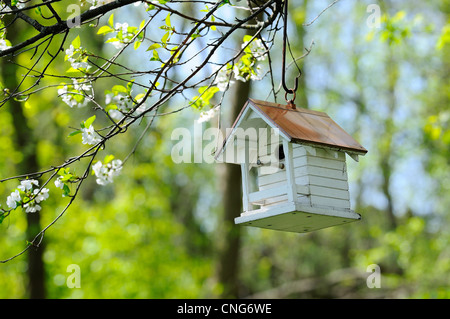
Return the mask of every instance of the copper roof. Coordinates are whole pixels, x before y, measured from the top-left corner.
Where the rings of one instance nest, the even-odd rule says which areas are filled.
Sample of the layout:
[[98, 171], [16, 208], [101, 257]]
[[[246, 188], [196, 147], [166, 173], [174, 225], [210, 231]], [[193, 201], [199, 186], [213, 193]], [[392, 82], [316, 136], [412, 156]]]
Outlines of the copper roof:
[[325, 113], [301, 108], [292, 109], [285, 105], [257, 100], [253, 99], [249, 99], [233, 125], [233, 128], [238, 123], [241, 116], [246, 108], [250, 106], [257, 110], [276, 127], [294, 142], [322, 145], [353, 152], [359, 155], [363, 155], [368, 152], [364, 147], [359, 144], [355, 139], [346, 132]]

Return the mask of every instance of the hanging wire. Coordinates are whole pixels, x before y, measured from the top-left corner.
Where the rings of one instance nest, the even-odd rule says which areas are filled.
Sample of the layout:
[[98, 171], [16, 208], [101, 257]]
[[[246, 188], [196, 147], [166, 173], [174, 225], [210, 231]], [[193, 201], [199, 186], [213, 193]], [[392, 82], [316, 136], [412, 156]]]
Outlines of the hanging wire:
[[[293, 88], [288, 88], [286, 84], [286, 47], [287, 39], [288, 7], [288, 0], [284, 0], [284, 16], [283, 37], [282, 60], [282, 85], [285, 91], [285, 99], [290, 107], [295, 109], [295, 103], [294, 103], [298, 86], [299, 79], [302, 74], [300, 68], [298, 68], [299, 72], [295, 79], [295, 83]], [[293, 94], [292, 99], [288, 99], [288, 94]]]

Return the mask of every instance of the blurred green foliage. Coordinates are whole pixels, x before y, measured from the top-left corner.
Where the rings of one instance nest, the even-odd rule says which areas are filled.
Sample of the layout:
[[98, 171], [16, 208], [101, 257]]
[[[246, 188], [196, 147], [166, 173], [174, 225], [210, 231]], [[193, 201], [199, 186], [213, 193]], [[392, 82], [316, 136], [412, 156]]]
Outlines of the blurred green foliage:
[[[450, 136], [449, 82], [450, 46], [448, 27], [449, 12], [445, 5], [434, 7], [435, 1], [423, 2], [418, 9], [401, 1], [402, 8], [385, 8], [380, 30], [360, 29], [368, 2], [350, 5], [344, 8], [333, 7], [307, 30], [312, 38], [320, 34], [338, 34], [332, 43], [318, 44], [312, 53], [314, 62], [329, 68], [323, 75], [334, 76], [337, 83], [361, 94], [354, 102], [357, 107], [336, 110], [344, 98], [329, 86], [319, 92], [321, 96], [311, 108], [334, 110], [361, 138], [370, 153], [357, 164], [349, 164], [354, 209], [364, 217], [361, 222], [307, 234], [294, 234], [255, 229], [244, 229], [242, 241], [240, 277], [242, 297], [272, 290], [275, 297], [338, 297], [450, 298], [449, 164]], [[102, 187], [96, 185], [94, 176], [88, 179], [80, 195], [64, 216], [46, 232], [44, 239], [47, 298], [212, 298], [221, 296], [221, 287], [216, 278], [217, 260], [222, 239], [218, 235], [223, 199], [220, 192], [220, 164], [174, 164], [170, 156], [172, 128], [190, 127], [199, 112], [189, 110], [158, 118], [113, 184]], [[78, 137], [66, 138], [74, 124], [86, 119], [84, 109], [69, 109], [57, 96], [55, 86], [53, 94], [37, 94], [21, 103], [37, 141], [37, 155], [40, 167], [54, 166], [83, 148]], [[382, 105], [387, 98], [387, 82], [374, 64], [388, 65], [389, 51], [397, 66], [408, 64], [407, 71], [421, 77], [414, 108], [392, 108], [390, 113]], [[426, 179], [432, 190], [417, 184], [415, 188], [425, 203], [417, 208], [412, 205], [396, 211], [396, 227], [389, 224], [386, 205], [376, 206], [374, 202], [385, 202], [388, 195], [403, 203], [414, 200], [415, 194], [407, 194], [391, 179], [385, 180], [389, 188], [378, 185], [383, 168], [388, 169], [390, 178], [400, 171], [400, 161], [415, 156], [419, 151], [423, 169], [412, 166], [409, 173]], [[0, 298], [27, 298], [27, 260], [25, 255], [0, 265]], [[22, 150], [15, 148], [12, 138], [15, 134], [10, 113], [2, 108], [0, 119], [0, 155], [0, 173], [2, 178], [21, 173], [15, 168], [23, 159]], [[0, 226], [0, 259], [11, 257], [23, 249], [27, 242], [25, 214], [15, 210]], [[100, 155], [126, 156], [147, 123], [143, 122], [119, 138]], [[60, 197], [63, 191], [49, 184], [51, 195], [42, 211], [42, 225], [48, 225], [62, 210], [69, 199]], [[383, 75], [395, 82], [396, 97], [412, 93], [408, 81], [396, 74], [399, 70], [386, 68]], [[368, 289], [366, 267], [371, 264], [379, 264], [382, 276], [381, 289]], [[69, 275], [67, 266], [77, 264], [81, 271], [81, 288], [67, 288], [66, 281]], [[345, 33], [354, 32], [350, 50], [332, 47], [349, 55], [343, 60], [329, 46], [336, 42], [348, 49]], [[17, 182], [0, 182], [1, 205]], [[341, 269], [352, 269], [356, 275], [333, 281], [329, 275]], [[293, 14], [298, 24], [304, 23], [317, 7], [309, 5], [311, 12], [297, 11]], [[406, 150], [389, 149], [401, 136], [408, 141]], [[422, 28], [415, 18], [414, 10], [422, 10], [426, 21]], [[279, 288], [289, 283], [297, 283], [302, 289], [284, 290]], [[307, 83], [315, 75], [308, 75], [306, 82], [312, 97], [314, 84]], [[339, 63], [344, 71], [334, 73], [333, 63]], [[373, 73], [350, 76], [354, 69]], [[382, 152], [390, 153], [388, 164], [383, 163]], [[70, 169], [82, 174], [81, 164]], [[406, 118], [404, 122], [388, 122], [394, 118]], [[175, 103], [165, 106], [166, 110], [176, 109]], [[419, 56], [411, 53], [421, 47]], [[370, 122], [372, 132], [363, 126]], [[429, 207], [424, 214], [419, 207]], [[310, 288], [310, 278], [317, 280]], [[360, 122], [353, 124], [356, 114]], [[367, 53], [373, 60], [364, 60]], [[376, 94], [369, 91], [372, 84]]]

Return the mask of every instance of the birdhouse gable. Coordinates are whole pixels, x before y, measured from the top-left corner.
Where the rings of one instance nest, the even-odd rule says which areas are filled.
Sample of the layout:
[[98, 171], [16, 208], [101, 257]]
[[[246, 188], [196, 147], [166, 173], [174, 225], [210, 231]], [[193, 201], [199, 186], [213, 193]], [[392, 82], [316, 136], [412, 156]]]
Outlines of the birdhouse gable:
[[[308, 151], [312, 153], [317, 147], [327, 149], [331, 151], [341, 151], [346, 153], [352, 158], [358, 162], [358, 155], [365, 155], [368, 151], [362, 146], [351, 136], [346, 132], [325, 113], [316, 111], [299, 108], [293, 109], [281, 104], [267, 102], [253, 99], [249, 99], [241, 111], [234, 123], [231, 129], [231, 133], [226, 138], [221, 149], [216, 154], [216, 159], [228, 162], [222, 154], [230, 145], [229, 141], [246, 139], [253, 144], [250, 149], [254, 149], [258, 147], [258, 130], [263, 129], [270, 129], [275, 130], [280, 137], [290, 142], [304, 145]], [[253, 158], [257, 157], [255, 151], [253, 151]], [[237, 160], [230, 162], [238, 164]], [[251, 132], [255, 135], [252, 140]]]
[[263, 162], [267, 162], [279, 150], [278, 145], [282, 144], [282, 139], [290, 141], [290, 137], [284, 132], [268, 117], [258, 108], [248, 101], [241, 111], [230, 130], [220, 149], [216, 152], [215, 159], [222, 162], [238, 164], [242, 164], [244, 160], [244, 152], [246, 147], [248, 148], [249, 162], [250, 166], [257, 166], [258, 161]]

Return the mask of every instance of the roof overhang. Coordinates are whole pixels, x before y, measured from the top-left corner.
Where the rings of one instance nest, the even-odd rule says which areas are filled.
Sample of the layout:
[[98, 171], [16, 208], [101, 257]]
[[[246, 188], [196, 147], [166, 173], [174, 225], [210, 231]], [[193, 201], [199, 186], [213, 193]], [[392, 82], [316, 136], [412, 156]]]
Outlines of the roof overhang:
[[354, 159], [357, 160], [359, 155], [365, 155], [368, 151], [362, 146], [336, 123], [325, 113], [301, 108], [292, 109], [285, 105], [257, 100], [249, 99], [244, 106], [235, 121], [228, 135], [224, 141], [221, 148], [217, 150], [215, 157], [216, 160], [239, 164], [240, 160], [223, 160], [223, 154], [231, 142], [235, 140], [235, 135], [239, 127], [244, 127], [245, 122], [249, 120], [252, 111], [263, 121], [272, 128], [278, 130], [280, 136], [290, 142], [310, 146], [326, 148], [332, 150], [345, 152]]

